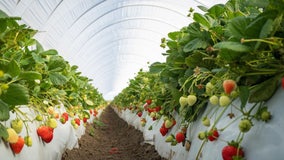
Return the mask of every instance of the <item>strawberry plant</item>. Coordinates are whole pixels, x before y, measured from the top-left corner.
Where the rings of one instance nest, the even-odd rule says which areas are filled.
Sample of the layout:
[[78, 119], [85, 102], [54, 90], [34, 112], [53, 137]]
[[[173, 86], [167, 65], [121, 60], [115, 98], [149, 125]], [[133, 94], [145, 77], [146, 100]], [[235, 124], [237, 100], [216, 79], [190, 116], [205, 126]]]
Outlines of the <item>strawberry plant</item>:
[[[56, 129], [57, 123], [57, 119], [61, 113], [58, 110], [60, 106], [64, 106], [66, 111], [71, 114], [85, 115], [85, 110], [93, 108], [100, 107], [106, 103], [101, 94], [89, 83], [90, 81], [87, 77], [81, 76], [77, 66], [72, 66], [60, 56], [58, 52], [54, 49], [44, 50], [40, 43], [32, 37], [38, 32], [25, 25], [18, 24], [19, 17], [10, 17], [1, 11], [0, 16], [0, 95], [0, 137], [9, 142], [11, 148], [15, 154], [20, 153], [24, 143], [28, 146], [32, 146], [32, 140], [28, 133], [33, 131], [27, 126], [34, 121], [38, 121], [41, 126], [36, 130], [40, 138], [48, 144], [53, 138], [53, 129]], [[22, 110], [23, 105], [31, 111], [35, 113], [35, 117], [29, 117], [27, 113]], [[11, 121], [11, 128], [7, 125], [6, 121], [10, 119], [10, 114], [13, 114], [17, 117]], [[24, 126], [26, 129], [26, 133], [21, 133]], [[64, 116], [64, 121], [68, 121], [68, 116]], [[18, 134], [23, 134], [24, 138], [20, 138]], [[75, 110], [73, 106], [78, 106]]]
[[[277, 89], [283, 87], [284, 65], [283, 38], [283, 10], [284, 2], [280, 0], [245, 0], [241, 1], [237, 0], [230, 0], [225, 4], [218, 4], [208, 8], [201, 6], [199, 7], [205, 14], [197, 13], [191, 10], [188, 16], [192, 18], [193, 22], [177, 31], [168, 33], [168, 38], [161, 38], [161, 47], [165, 49], [165, 53], [162, 53], [166, 58], [165, 62], [155, 62], [149, 66], [149, 72], [139, 72], [135, 79], [130, 80], [130, 85], [117, 96], [112, 103], [117, 106], [143, 106], [149, 114], [156, 104], [163, 107], [159, 113], [165, 117], [171, 117], [174, 112], [177, 112], [182, 119], [181, 124], [188, 126], [196, 121], [208, 106], [212, 106], [205, 115], [210, 117], [210, 125], [206, 119], [203, 123], [207, 126], [212, 126], [208, 132], [199, 132], [199, 137], [203, 142], [197, 157], [201, 154], [202, 148], [207, 141], [215, 141], [219, 136], [219, 132], [225, 132], [227, 127], [238, 121], [239, 135], [235, 141], [239, 144], [234, 148], [229, 145], [228, 149], [224, 149], [228, 156], [224, 154], [223, 159], [234, 159], [233, 156], [241, 158], [244, 157], [243, 151], [239, 147], [246, 133], [253, 129], [253, 125], [254, 121], [261, 120], [267, 122], [271, 119], [271, 114], [268, 107], [265, 103], [273, 96]], [[228, 110], [232, 111], [226, 115], [232, 120], [223, 128], [218, 129], [218, 131], [214, 129], [224, 114]], [[152, 103], [144, 105], [147, 99], [152, 99]], [[235, 104], [237, 98], [240, 102], [239, 106]], [[172, 141], [172, 145], [176, 145], [177, 141]], [[253, 106], [247, 110], [248, 104]], [[209, 103], [213, 105], [206, 105]]]

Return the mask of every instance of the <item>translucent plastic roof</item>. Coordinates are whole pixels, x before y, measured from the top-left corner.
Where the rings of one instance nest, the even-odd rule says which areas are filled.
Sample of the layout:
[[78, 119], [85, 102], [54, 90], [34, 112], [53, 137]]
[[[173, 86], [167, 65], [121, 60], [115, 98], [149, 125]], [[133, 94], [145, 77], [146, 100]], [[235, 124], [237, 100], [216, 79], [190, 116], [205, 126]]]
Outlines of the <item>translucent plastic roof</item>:
[[189, 8], [191, 7], [198, 11], [196, 6], [201, 5], [209, 7], [216, 3], [225, 3], [225, 0], [126, 0], [4, 0], [0, 1], [0, 8], [10, 16], [18, 16], [22, 17], [21, 23], [24, 23], [39, 31], [35, 38], [43, 45], [45, 49], [55, 49], [72, 65], [78, 65], [82, 75], [89, 77], [94, 85], [103, 95], [107, 99], [111, 99], [127, 86], [127, 82], [142, 68], [147, 71], [148, 67], [147, 62], [152, 63], [158, 61], [163, 62], [164, 58], [161, 53], [166, 52], [160, 46], [161, 38], [167, 37], [167, 33], [178, 30], [182, 27], [188, 25], [192, 20], [187, 16]]

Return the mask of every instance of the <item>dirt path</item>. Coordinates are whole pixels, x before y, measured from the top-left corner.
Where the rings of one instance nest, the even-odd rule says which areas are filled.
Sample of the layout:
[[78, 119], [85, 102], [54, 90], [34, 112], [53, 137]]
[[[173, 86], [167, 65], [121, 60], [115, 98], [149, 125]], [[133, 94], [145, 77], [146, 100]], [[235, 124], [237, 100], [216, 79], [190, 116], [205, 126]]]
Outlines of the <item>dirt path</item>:
[[[103, 112], [99, 120], [105, 124], [102, 126], [98, 126], [88, 125], [86, 130], [86, 134], [79, 139], [79, 149], [67, 150], [63, 155], [62, 160], [166, 160], [161, 158], [155, 150], [154, 146], [144, 143], [143, 134], [132, 126], [128, 126], [128, 124], [120, 118], [118, 116], [111, 107], [107, 107]], [[95, 136], [91, 136], [92, 132]]]

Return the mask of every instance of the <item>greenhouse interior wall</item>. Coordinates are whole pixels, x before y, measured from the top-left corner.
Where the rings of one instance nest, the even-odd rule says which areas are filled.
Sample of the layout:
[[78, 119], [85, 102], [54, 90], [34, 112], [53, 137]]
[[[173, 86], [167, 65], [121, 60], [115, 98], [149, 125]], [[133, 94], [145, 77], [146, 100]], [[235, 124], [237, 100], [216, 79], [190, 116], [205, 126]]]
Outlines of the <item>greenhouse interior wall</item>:
[[[223, 25], [224, 21], [218, 21], [221, 25], [214, 28], [215, 22], [212, 17], [202, 15], [206, 9], [215, 6], [216, 11], [210, 11], [217, 15], [225, 13], [221, 9], [228, 0], [217, 1], [197, 0], [97, 0], [72, 0], [68, 1], [58, 0], [51, 1], [21, 0], [0, 1], [0, 23], [4, 25], [0, 27], [0, 45], [0, 49], [3, 53], [0, 58], [0, 138], [0, 156], [7, 160], [61, 160], [63, 153], [67, 150], [79, 148], [78, 142], [86, 132], [86, 120], [90, 125], [101, 116], [105, 107], [112, 107], [120, 118], [143, 133], [144, 141], [154, 146], [160, 156], [170, 160], [234, 160], [224, 158], [223, 149], [229, 145], [242, 150], [241, 157], [248, 160], [283, 160], [284, 134], [284, 108], [283, 104], [284, 90], [284, 67], [283, 37], [274, 37], [273, 33], [283, 36], [283, 12], [279, 11], [284, 8], [276, 3], [284, 4], [283, 0], [264, 0], [258, 5], [271, 9], [272, 16], [260, 9], [254, 12], [265, 12], [257, 16], [251, 15], [243, 19], [246, 15], [237, 11], [227, 17], [237, 17]], [[190, 70], [186, 70], [184, 75], [193, 74], [185, 78], [181, 77], [173, 84], [177, 86], [171, 95], [171, 103], [176, 96], [180, 97], [179, 102], [169, 104], [153, 114], [146, 108], [150, 105], [145, 101], [125, 106], [112, 105], [112, 100], [147, 99], [154, 94], [149, 92], [150, 96], [136, 95], [121, 97], [128, 85], [138, 81], [138, 86], [150, 92], [154, 87], [161, 95], [171, 89], [170, 84], [171, 79], [156, 77], [150, 80], [147, 73], [164, 66], [172, 59], [164, 55], [170, 55], [174, 49], [183, 53], [193, 53], [181, 62], [178, 57], [168, 71], [153, 75], [174, 74], [178, 71], [195, 64], [207, 66], [201, 62], [217, 58], [214, 62], [224, 68], [219, 69], [195, 66]], [[22, 137], [30, 136], [33, 140], [32, 147], [23, 147], [19, 154], [15, 154], [11, 148], [9, 127], [13, 120], [25, 117], [25, 126], [17, 136]], [[49, 108], [43, 108], [51, 104], [52, 112], [61, 113], [69, 112], [71, 119], [64, 121], [58, 117], [55, 121], [57, 126], [52, 129], [53, 141], [46, 143], [39, 136], [37, 129], [46, 124], [36, 120], [36, 115], [42, 112], [46, 119], [54, 119], [54, 114], [49, 113]], [[186, 107], [191, 107], [196, 103], [203, 104], [204, 111], [188, 123], [184, 119], [182, 109], [190, 111], [182, 105], [181, 100], [185, 96], [203, 97], [190, 105], [190, 100], [186, 100]], [[212, 28], [226, 36], [233, 34], [224, 42], [219, 42], [225, 38], [217, 36], [209, 43], [217, 43], [213, 46], [204, 46], [203, 42], [209, 40], [201, 36], [195, 39], [184, 46], [183, 42], [189, 40], [184, 30], [197, 31], [191, 33], [213, 33]], [[228, 74], [232, 66], [237, 72], [244, 68], [232, 65], [239, 58], [247, 58], [252, 61], [240, 61], [253, 68], [253, 72], [245, 73], [243, 77]], [[208, 77], [214, 79], [218, 104], [213, 105], [210, 98], [216, 95], [207, 92]], [[34, 35], [32, 29], [36, 29], [34, 37], [37, 41], [16, 42], [18, 35], [24, 31], [30, 32], [28, 36]], [[170, 118], [175, 119], [175, 124], [162, 136], [161, 129]], [[15, 54], [28, 52], [36, 65], [27, 68], [29, 61]], [[144, 82], [152, 82], [162, 80], [169, 84], [149, 87], [143, 86]], [[233, 86], [228, 94], [222, 83], [224, 79], [230, 80]], [[182, 143], [176, 141], [175, 135], [183, 129], [185, 137]], [[252, 34], [259, 32], [258, 37], [243, 38], [237, 34]], [[202, 74], [207, 75], [208, 71], [213, 74], [201, 80], [192, 80]], [[219, 104], [223, 95], [231, 101], [226, 105]], [[262, 56], [254, 55], [245, 57], [248, 52], [255, 54], [259, 49], [263, 49]], [[53, 92], [38, 94], [46, 87], [51, 87]], [[218, 134], [210, 141], [211, 132], [218, 129]], [[28, 28], [20, 28], [13, 20], [28, 26]], [[46, 103], [46, 99], [50, 97], [55, 98], [61, 97], [64, 101], [52, 99]], [[172, 107], [172, 113], [162, 114], [168, 108]], [[23, 29], [12, 37], [14, 29]], [[31, 104], [27, 99], [37, 97], [32, 101], [39, 104]], [[198, 25], [187, 25], [199, 19]], [[263, 25], [256, 32], [252, 27], [261, 26], [257, 23]], [[236, 97], [231, 94], [232, 90], [238, 92]], [[229, 0], [238, 4], [242, 3], [238, 0]], [[196, 62], [189, 58], [195, 57], [199, 58]], [[145, 72], [148, 77], [138, 77]], [[81, 105], [71, 105], [79, 100]], [[216, 72], [226, 75], [218, 77]], [[160, 102], [156, 96], [154, 104]], [[244, 33], [240, 28], [246, 25]], [[280, 29], [272, 33], [273, 29], [280, 27]], [[261, 59], [254, 62], [254, 56]], [[264, 56], [271, 56], [269, 62]], [[203, 83], [200, 86], [191, 81]], [[204, 125], [204, 118], [210, 121]], [[13, 28], [11, 32], [6, 31], [9, 27]], [[236, 139], [242, 144], [234, 144]], [[231, 64], [222, 64], [228, 60]], [[260, 103], [255, 95], [260, 96]], [[231, 77], [238, 79], [232, 82]], [[63, 106], [69, 103], [72, 107]], [[258, 74], [256, 79], [250, 78]], [[236, 81], [242, 85], [237, 87]], [[195, 94], [196, 88], [201, 89]], [[79, 110], [80, 114], [72, 113]], [[85, 125], [75, 125], [80, 122]], [[180, 92], [175, 96], [174, 91]], [[13, 54], [13, 50], [20, 51]], [[213, 53], [209, 57], [206, 53]], [[138, 116], [139, 110], [143, 114]], [[180, 51], [180, 46], [185, 47]], [[253, 85], [248, 87], [243, 84]], [[257, 0], [251, 2], [257, 4]], [[225, 53], [233, 53], [229, 56]], [[96, 110], [97, 114], [91, 114]], [[264, 119], [262, 113], [266, 114]], [[73, 120], [78, 118], [79, 122]], [[33, 88], [28, 90], [28, 86]]]

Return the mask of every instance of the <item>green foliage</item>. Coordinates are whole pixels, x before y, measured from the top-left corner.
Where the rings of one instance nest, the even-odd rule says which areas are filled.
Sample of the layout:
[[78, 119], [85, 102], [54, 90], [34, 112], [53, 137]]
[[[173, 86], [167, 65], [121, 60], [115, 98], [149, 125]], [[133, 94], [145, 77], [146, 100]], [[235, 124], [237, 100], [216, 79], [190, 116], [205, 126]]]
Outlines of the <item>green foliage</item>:
[[28, 104], [29, 100], [29, 95], [28, 90], [25, 86], [18, 84], [14, 83], [14, 84], [9, 85], [9, 88], [5, 91], [7, 92], [2, 93], [1, 97], [0, 98], [6, 103], [12, 105], [21, 105]]
[[[284, 54], [283, 49], [284, 33], [283, 8], [284, 4], [283, 0], [243, 0], [231, 0], [224, 4], [218, 4], [208, 8], [201, 6], [198, 7], [206, 13], [203, 14], [190, 12], [189, 16], [192, 16], [194, 22], [179, 30], [168, 33], [168, 39], [163, 37], [161, 47], [166, 48], [166, 52], [162, 54], [166, 56], [166, 62], [156, 62], [150, 65], [149, 73], [145, 72], [139, 72], [136, 78], [130, 81], [129, 86], [116, 97], [113, 103], [121, 106], [140, 105], [144, 103], [147, 98], [152, 98], [154, 102], [163, 107], [165, 114], [169, 114], [174, 110], [178, 111], [185, 121], [194, 121], [197, 115], [201, 114], [210, 96], [215, 95], [220, 96], [225, 93], [222, 84], [225, 79], [234, 79], [239, 87], [235, 94], [240, 97], [242, 109], [248, 102], [261, 103], [269, 99], [275, 92], [279, 85], [279, 81], [284, 75]], [[179, 101], [179, 97], [188, 95], [196, 95], [198, 99], [195, 105], [190, 108], [180, 108]], [[206, 84], [210, 82], [214, 86], [214, 90], [210, 92], [206, 92]], [[148, 82], [144, 84], [141, 77], [148, 77]], [[232, 99], [237, 97], [229, 95]]]
[[[77, 66], [71, 66], [60, 56], [59, 56], [57, 51], [53, 49], [48, 50], [44, 50], [41, 44], [32, 37], [38, 32], [24, 25], [20, 25], [16, 22], [21, 18], [7, 16], [4, 12], [0, 11], [0, 69], [3, 75], [0, 79], [0, 121], [5, 121], [9, 119], [9, 111], [15, 111], [15, 106], [20, 105], [27, 105], [38, 112], [46, 112], [46, 109], [50, 106], [55, 106], [58, 102], [63, 103], [67, 110], [73, 106], [81, 106], [81, 110], [85, 109], [98, 107], [106, 103], [101, 94], [90, 83], [91, 80], [86, 77], [81, 76]], [[5, 137], [5, 133], [1, 132], [2, 128], [0, 128], [0, 136]], [[76, 95], [72, 100], [70, 97], [71, 95]], [[47, 101], [49, 103], [43, 103], [43, 101]]]

